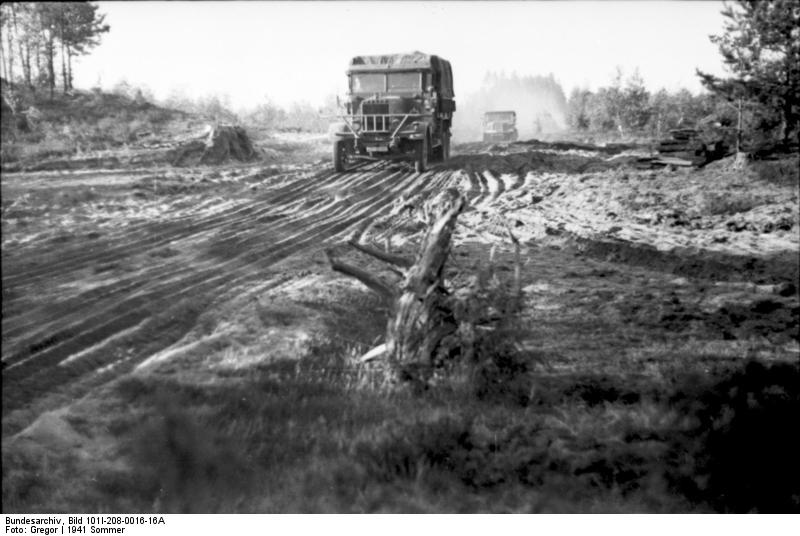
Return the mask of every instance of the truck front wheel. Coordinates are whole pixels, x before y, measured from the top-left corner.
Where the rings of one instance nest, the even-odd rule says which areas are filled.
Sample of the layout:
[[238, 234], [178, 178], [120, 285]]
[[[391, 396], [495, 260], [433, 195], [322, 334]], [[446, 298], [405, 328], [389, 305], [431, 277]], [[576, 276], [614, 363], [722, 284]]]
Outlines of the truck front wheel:
[[445, 162], [450, 159], [450, 140], [451, 136], [450, 132], [444, 132], [442, 136], [442, 144], [441, 148], [442, 154], [442, 161]]
[[428, 159], [429, 146], [427, 136], [426, 137], [418, 141], [416, 145], [415, 151], [415, 170], [417, 173], [421, 173], [425, 171], [427, 167]]
[[339, 140], [334, 142], [333, 151], [333, 163], [335, 172], [343, 172], [347, 171], [348, 165], [348, 149], [345, 140]]

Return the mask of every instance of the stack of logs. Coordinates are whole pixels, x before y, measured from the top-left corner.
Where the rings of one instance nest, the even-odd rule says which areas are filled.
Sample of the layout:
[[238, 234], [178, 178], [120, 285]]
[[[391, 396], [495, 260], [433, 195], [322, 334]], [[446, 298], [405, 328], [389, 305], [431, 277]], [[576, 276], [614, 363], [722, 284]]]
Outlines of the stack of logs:
[[705, 143], [700, 139], [698, 131], [686, 128], [670, 130], [671, 138], [662, 140], [658, 143], [658, 149], [659, 157], [655, 162], [669, 164], [679, 166], [697, 166], [705, 164], [708, 160], [708, 150]]
[[688, 128], [670, 130], [670, 138], [659, 141], [657, 145], [658, 156], [650, 157], [642, 157], [637, 160], [637, 167], [645, 169], [649, 168], [669, 166], [682, 167], [698, 167], [725, 156], [726, 152], [724, 143], [721, 139], [710, 142], [701, 138], [701, 133], [697, 130]]

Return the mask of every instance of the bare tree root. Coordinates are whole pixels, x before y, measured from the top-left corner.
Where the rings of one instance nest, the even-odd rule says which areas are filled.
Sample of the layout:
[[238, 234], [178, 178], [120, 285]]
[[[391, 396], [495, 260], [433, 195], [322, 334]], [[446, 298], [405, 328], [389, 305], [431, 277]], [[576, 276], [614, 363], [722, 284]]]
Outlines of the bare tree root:
[[363, 283], [366, 286], [388, 300], [392, 300], [396, 295], [395, 290], [386, 283], [379, 277], [357, 267], [343, 263], [334, 258], [330, 250], [325, 250], [326, 256], [333, 270], [356, 279]]
[[364, 253], [384, 262], [403, 268], [410, 268], [415, 263], [410, 259], [379, 250], [370, 246], [363, 244], [351, 239], [348, 243], [350, 246]]

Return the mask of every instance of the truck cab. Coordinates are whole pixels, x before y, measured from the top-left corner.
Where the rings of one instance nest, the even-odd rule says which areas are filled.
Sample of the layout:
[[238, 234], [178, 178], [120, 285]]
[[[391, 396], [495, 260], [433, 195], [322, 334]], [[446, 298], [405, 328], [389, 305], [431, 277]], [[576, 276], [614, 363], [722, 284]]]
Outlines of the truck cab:
[[347, 70], [348, 92], [343, 112], [333, 129], [333, 161], [336, 172], [345, 171], [361, 160], [413, 160], [417, 172], [424, 172], [430, 160], [445, 160], [449, 157], [452, 120], [455, 105], [452, 72], [449, 62], [437, 56], [416, 52], [411, 53], [353, 57]]

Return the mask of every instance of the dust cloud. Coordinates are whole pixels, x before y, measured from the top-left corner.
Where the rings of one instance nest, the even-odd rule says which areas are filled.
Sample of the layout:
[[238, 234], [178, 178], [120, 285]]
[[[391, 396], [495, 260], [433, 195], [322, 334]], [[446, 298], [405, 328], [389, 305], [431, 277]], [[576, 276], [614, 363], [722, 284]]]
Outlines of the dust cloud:
[[456, 142], [476, 141], [481, 139], [482, 129], [482, 117], [485, 112], [495, 110], [514, 110], [517, 115], [517, 127], [520, 139], [527, 139], [545, 134], [558, 132], [566, 128], [567, 102], [563, 89], [551, 74], [547, 76], [530, 76], [520, 77], [514, 74], [510, 75], [491, 73], [487, 73], [481, 89], [457, 101], [457, 109], [453, 123], [453, 137]]

